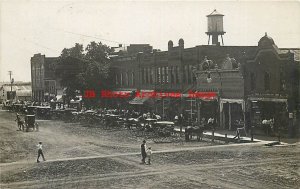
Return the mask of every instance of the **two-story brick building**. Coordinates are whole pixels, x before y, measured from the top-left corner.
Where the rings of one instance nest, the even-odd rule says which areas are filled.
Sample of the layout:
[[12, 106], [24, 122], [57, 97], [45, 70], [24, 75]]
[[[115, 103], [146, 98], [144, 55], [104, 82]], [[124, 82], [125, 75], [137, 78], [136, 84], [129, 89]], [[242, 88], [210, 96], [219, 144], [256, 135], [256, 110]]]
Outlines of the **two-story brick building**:
[[59, 89], [59, 82], [56, 81], [55, 72], [55, 65], [58, 59], [57, 57], [47, 57], [44, 55], [39, 54], [35, 54], [31, 59], [31, 70], [32, 92], [32, 100], [40, 102], [49, 101], [57, 95], [57, 89]]
[[[218, 35], [222, 35], [226, 32], [220, 31], [210, 31], [209, 35], [214, 35], [213, 45], [202, 45], [190, 48], [184, 48], [184, 39], [178, 40], [178, 46], [174, 46], [172, 41], [168, 41], [168, 51], [162, 51], [142, 52], [136, 54], [115, 56], [112, 60], [112, 66], [115, 70], [115, 88], [118, 90], [139, 91], [174, 92], [185, 94], [189, 91], [206, 92], [210, 91], [217, 93], [217, 98], [209, 100], [200, 98], [196, 99], [186, 98], [184, 94], [181, 98], [157, 98], [146, 107], [172, 119], [175, 114], [184, 113], [185, 117], [191, 120], [199, 120], [203, 118], [215, 117], [221, 127], [234, 130], [237, 119], [246, 122], [249, 120], [254, 120], [257, 116], [252, 112], [260, 112], [260, 116], [256, 122], [258, 123], [265, 119], [271, 119], [275, 112], [281, 112], [285, 109], [285, 118], [290, 113], [290, 117], [294, 116], [291, 112], [299, 112], [299, 55], [300, 49], [282, 49], [278, 48], [270, 37], [266, 35], [260, 39], [257, 46], [221, 46], [218, 40]], [[129, 105], [138, 105], [145, 104], [147, 99], [140, 98], [129, 101]], [[224, 16], [218, 13], [213, 13], [217, 16]]]

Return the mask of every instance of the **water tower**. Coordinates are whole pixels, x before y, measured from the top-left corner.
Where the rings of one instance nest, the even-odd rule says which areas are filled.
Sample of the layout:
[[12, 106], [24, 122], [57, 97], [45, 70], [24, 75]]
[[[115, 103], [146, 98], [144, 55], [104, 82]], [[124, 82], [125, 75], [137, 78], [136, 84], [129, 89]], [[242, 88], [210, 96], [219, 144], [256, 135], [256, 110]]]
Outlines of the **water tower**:
[[212, 36], [212, 44], [215, 45], [219, 45], [218, 39], [219, 35], [221, 36], [222, 40], [222, 45], [224, 45], [223, 39], [223, 35], [227, 32], [224, 32], [223, 27], [223, 17], [224, 15], [217, 12], [216, 9], [211, 13], [212, 14], [207, 15], [208, 31], [205, 33], [209, 36], [208, 41], [208, 46], [210, 42], [210, 36]]

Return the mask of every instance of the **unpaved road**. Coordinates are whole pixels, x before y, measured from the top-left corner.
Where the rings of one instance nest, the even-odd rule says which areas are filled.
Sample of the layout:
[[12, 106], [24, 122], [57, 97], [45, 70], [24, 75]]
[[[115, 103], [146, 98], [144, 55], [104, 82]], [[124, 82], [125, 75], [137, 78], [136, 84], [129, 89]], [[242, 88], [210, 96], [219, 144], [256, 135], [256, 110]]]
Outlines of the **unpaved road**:
[[[214, 145], [208, 142], [193, 142], [155, 143], [150, 139], [146, 140], [153, 149], [153, 165], [140, 165], [140, 144], [144, 137], [139, 137], [125, 129], [104, 130], [100, 125], [71, 124], [60, 121], [45, 121], [39, 120], [41, 131], [24, 133], [16, 130], [15, 115], [4, 111], [0, 111], [0, 128], [1, 134], [0, 145], [1, 161], [0, 166], [1, 179], [0, 188], [135, 188], [273, 188], [299, 188], [300, 184], [299, 166], [300, 162], [299, 144], [269, 147], [265, 147], [262, 143], [248, 144]], [[46, 162], [36, 163], [36, 145], [39, 141], [43, 141]]]

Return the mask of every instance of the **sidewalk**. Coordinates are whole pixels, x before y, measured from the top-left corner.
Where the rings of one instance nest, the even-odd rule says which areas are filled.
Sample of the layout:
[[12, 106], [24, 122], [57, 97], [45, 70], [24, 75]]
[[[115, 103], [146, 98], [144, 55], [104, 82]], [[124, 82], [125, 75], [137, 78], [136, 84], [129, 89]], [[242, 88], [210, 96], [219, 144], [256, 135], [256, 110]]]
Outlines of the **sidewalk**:
[[[261, 141], [278, 141], [278, 137], [274, 136], [257, 135], [254, 135], [254, 139]], [[284, 135], [282, 136], [281, 137], [281, 142], [292, 144], [295, 143], [300, 142], [300, 138], [289, 138], [285, 135]], [[228, 136], [231, 135], [234, 137], [236, 135], [236, 131], [221, 130], [216, 130], [215, 133], [221, 134], [223, 135], [227, 134]], [[247, 134], [249, 138], [251, 137], [249, 131]], [[242, 138], [244, 138], [245, 137], [242, 132], [241, 137]]]
[[[214, 134], [216, 140], [220, 140], [224, 139], [225, 141], [225, 134], [227, 134], [227, 137], [229, 141], [237, 141], [237, 139], [233, 139], [236, 135], [236, 131], [232, 131], [226, 130], [217, 129]], [[254, 135], [254, 142], [265, 141], [278, 141], [278, 137], [267, 136], [261, 135]], [[291, 144], [295, 143], [300, 142], [300, 138], [288, 138], [287, 136], [283, 135], [280, 140], [282, 141], [280, 142]], [[246, 137], [242, 131], [240, 138], [241, 142], [251, 142], [251, 137], [249, 132], [248, 132]], [[204, 131], [204, 137], [211, 138], [212, 138], [212, 132], [210, 131]], [[180, 127], [176, 125], [174, 129], [178, 132], [180, 131]], [[183, 127], [182, 130], [183, 134], [185, 131], [185, 127]]]

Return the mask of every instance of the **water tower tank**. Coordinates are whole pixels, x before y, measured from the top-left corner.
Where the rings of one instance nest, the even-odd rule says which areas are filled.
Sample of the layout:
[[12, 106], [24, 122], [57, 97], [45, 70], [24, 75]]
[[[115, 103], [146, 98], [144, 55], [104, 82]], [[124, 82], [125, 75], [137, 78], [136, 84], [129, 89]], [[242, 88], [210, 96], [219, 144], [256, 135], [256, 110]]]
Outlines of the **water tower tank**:
[[206, 34], [209, 35], [209, 39], [208, 43], [209, 45], [210, 37], [211, 35], [212, 37], [212, 44], [218, 44], [218, 37], [220, 34], [222, 38], [222, 42], [223, 42], [223, 38], [222, 35], [225, 34], [223, 27], [223, 17], [224, 15], [216, 11], [216, 8], [211, 14], [207, 15], [207, 20], [208, 28]]

